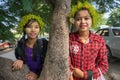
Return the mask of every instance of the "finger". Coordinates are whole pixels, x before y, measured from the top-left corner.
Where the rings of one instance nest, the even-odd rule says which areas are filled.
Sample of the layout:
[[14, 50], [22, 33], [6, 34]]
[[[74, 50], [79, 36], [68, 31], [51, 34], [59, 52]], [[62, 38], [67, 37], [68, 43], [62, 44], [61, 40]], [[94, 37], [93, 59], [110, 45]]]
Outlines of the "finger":
[[15, 61], [12, 65], [13, 66], [17, 65], [16, 64]]
[[20, 66], [20, 70], [22, 68], [23, 64], [21, 64]]
[[75, 67], [71, 65], [70, 68], [72, 69], [76, 68]]
[[20, 65], [16, 65], [18, 66], [18, 70], [20, 70], [22, 68], [22, 64], [18, 64]]
[[16, 71], [17, 70], [18, 70], [19, 67], [17, 63], [15, 66]]
[[26, 77], [30, 76], [30, 72], [29, 71], [26, 75]]
[[20, 65], [17, 64], [16, 66], [16, 70], [20, 70]]
[[75, 70], [75, 68], [73, 67], [70, 69]]
[[28, 80], [33, 80], [32, 76], [28, 76]]
[[27, 80], [29, 80], [29, 75], [28, 73], [25, 77]]
[[12, 67], [12, 71], [14, 71], [15, 70], [13, 66]]
[[12, 70], [16, 70], [16, 66], [15, 63], [13, 67], [12, 65]]

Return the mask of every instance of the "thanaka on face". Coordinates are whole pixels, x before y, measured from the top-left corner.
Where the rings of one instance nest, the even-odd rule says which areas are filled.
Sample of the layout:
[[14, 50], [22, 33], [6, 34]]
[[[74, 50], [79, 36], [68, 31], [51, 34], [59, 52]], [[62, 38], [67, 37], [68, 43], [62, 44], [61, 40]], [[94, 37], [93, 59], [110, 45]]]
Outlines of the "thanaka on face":
[[27, 34], [28, 38], [35, 39], [36, 39], [39, 33], [40, 29], [38, 22], [34, 22], [30, 24], [25, 28], [25, 33]]
[[75, 16], [74, 20], [74, 24], [79, 32], [86, 32], [87, 30], [87, 33], [90, 29], [92, 25], [92, 19], [88, 11], [89, 10], [80, 10], [80, 12], [79, 10]]

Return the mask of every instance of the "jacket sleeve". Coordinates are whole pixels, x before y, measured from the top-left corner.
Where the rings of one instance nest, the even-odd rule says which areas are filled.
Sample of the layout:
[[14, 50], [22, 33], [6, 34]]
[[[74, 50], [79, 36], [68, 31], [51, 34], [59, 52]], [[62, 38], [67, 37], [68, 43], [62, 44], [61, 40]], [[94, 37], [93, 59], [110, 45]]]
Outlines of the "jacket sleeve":
[[19, 55], [17, 51], [17, 46], [15, 49], [15, 56], [18, 60]]
[[18, 51], [18, 47], [16, 47], [15, 50], [15, 55], [16, 59], [21, 59], [21, 58]]
[[46, 55], [47, 51], [48, 41], [47, 40], [43, 38], [42, 41], [43, 48], [42, 49], [42, 57], [43, 59], [42, 64], [44, 64], [44, 62]]

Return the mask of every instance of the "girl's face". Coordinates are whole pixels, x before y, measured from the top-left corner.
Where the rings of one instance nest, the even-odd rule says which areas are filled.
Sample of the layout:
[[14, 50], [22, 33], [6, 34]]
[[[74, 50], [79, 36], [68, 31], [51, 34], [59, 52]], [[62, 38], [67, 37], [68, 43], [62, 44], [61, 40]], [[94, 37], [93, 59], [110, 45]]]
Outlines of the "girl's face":
[[79, 32], [89, 31], [90, 27], [91, 29], [92, 23], [92, 19], [88, 11], [89, 10], [80, 10], [75, 16], [74, 20], [74, 24], [77, 28], [77, 30], [81, 31]]
[[34, 21], [36, 22], [29, 23], [27, 27], [25, 29], [25, 33], [27, 34], [28, 38], [32, 39], [37, 38], [38, 34], [39, 34], [40, 28], [38, 22]]

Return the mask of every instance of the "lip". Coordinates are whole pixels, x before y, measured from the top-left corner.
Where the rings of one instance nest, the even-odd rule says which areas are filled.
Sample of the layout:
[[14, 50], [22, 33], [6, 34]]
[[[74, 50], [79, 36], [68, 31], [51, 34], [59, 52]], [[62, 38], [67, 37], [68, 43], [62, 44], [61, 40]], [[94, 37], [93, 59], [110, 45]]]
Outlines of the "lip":
[[78, 27], [82, 28], [86, 28], [88, 26], [86, 25], [81, 25]]
[[30, 33], [31, 36], [36, 36], [38, 34], [34, 33]]

